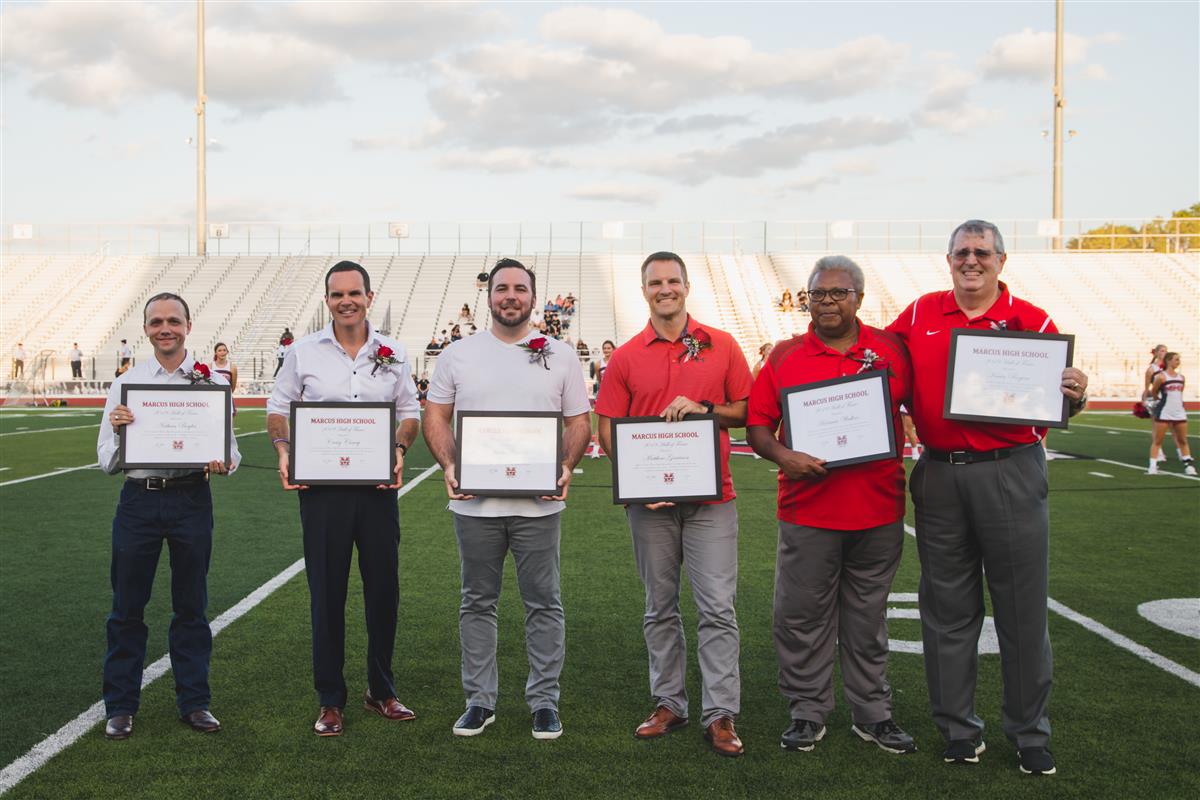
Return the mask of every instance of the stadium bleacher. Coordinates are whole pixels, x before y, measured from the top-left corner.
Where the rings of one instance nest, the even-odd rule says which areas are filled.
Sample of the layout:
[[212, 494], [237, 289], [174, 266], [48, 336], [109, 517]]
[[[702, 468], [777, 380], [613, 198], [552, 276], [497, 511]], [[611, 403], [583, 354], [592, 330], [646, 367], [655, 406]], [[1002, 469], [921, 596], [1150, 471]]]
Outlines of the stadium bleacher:
[[[188, 299], [196, 322], [191, 336], [197, 352], [210, 353], [217, 340], [227, 342], [244, 375], [271, 377], [279, 335], [286, 326], [300, 336], [325, 324], [321, 280], [327, 267], [341, 258], [357, 259], [371, 272], [377, 297], [370, 318], [376, 326], [387, 326], [419, 362], [430, 336], [440, 332], [466, 302], [478, 320], [487, 320], [486, 297], [475, 278], [503, 254], [434, 254], [169, 256], [4, 254], [0, 259], [4, 301], [0, 318], [0, 352], [7, 358], [19, 340], [30, 354], [44, 353], [52, 364], [44, 378], [68, 376], [66, 352], [77, 341], [98, 379], [112, 375], [120, 339], [128, 339], [137, 358], [150, 353], [141, 331], [142, 306], [153, 293], [173, 290]], [[1076, 334], [1075, 363], [1091, 373], [1094, 397], [1136, 397], [1150, 346], [1162, 341], [1182, 354], [1185, 373], [1200, 361], [1200, 255], [1181, 253], [1079, 251], [1013, 253], [1003, 277], [1017, 294], [1050, 309], [1061, 330]], [[683, 252], [692, 286], [689, 308], [696, 316], [735, 334], [751, 362], [759, 345], [806, 329], [807, 314], [777, 308], [783, 290], [802, 288], [817, 253], [726, 254]], [[538, 275], [540, 300], [572, 293], [579, 301], [569, 336], [596, 351], [605, 338], [621, 343], [645, 326], [646, 306], [639, 290], [640, 255], [625, 253], [538, 253], [518, 256]], [[944, 256], [937, 253], [849, 253], [863, 267], [868, 284], [861, 316], [868, 324], [885, 325], [918, 294], [948, 287]], [[1188, 399], [1199, 397], [1200, 379], [1188, 387]]]

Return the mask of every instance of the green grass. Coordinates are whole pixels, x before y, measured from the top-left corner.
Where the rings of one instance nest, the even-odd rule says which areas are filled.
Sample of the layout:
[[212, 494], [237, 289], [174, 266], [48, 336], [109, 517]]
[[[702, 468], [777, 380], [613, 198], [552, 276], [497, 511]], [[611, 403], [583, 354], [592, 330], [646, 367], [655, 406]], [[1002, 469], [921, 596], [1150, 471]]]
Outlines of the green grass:
[[[401, 609], [395, 667], [401, 698], [419, 713], [412, 723], [388, 723], [350, 704], [345, 736], [323, 741], [310, 733], [317, 706], [311, 685], [307, 590], [301, 574], [216, 638], [212, 671], [213, 707], [226, 729], [216, 736], [200, 737], [176, 722], [169, 675], [146, 689], [133, 738], [114, 744], [94, 730], [12, 791], [11, 797], [89, 798], [118, 792], [128, 797], [311, 797], [379, 795], [405, 797], [785, 797], [814, 794], [840, 797], [1187, 797], [1200, 795], [1200, 751], [1193, 734], [1200, 691], [1056, 614], [1049, 618], [1057, 665], [1051, 712], [1060, 775], [1037, 781], [1017, 775], [1014, 751], [999, 730], [999, 657], [982, 657], [977, 705], [988, 726], [988, 751], [978, 769], [952, 769], [940, 764], [941, 741], [929, 718], [921, 657], [897, 652], [890, 660], [897, 720], [917, 737], [920, 753], [893, 758], [853, 737], [843, 700], [829, 722], [830, 736], [811, 754], [783, 753], [777, 743], [788, 709], [778, 692], [770, 625], [775, 543], [774, 475], [765, 461], [733, 458], [741, 524], [738, 605], [741, 637], [743, 759], [722, 760], [706, 751], [698, 723], [662, 741], [635, 742], [631, 730], [650, 710], [641, 626], [642, 600], [623, 513], [612, 505], [607, 460], [584, 460], [563, 518], [562, 582], [569, 637], [561, 708], [566, 734], [553, 743], [532, 740], [522, 691], [526, 672], [519, 599], [510, 562], [501, 603], [501, 692], [496, 723], [483, 736], [459, 740], [448, 729], [462, 708], [457, 633], [458, 559], [441, 481], [436, 473], [401, 500]], [[0, 764], [11, 761], [98, 699], [108, 588], [108, 537], [120, 478], [88, 469], [0, 489]], [[1200, 483], [1087, 460], [1051, 463], [1051, 596], [1193, 670], [1200, 670], [1198, 642], [1157, 627], [1136, 614], [1140, 601], [1198, 595]], [[215, 483], [216, 530], [209, 584], [212, 619], [301, 556], [296, 497], [279, 489], [270, 444], [262, 434], [239, 439], [245, 463], [236, 476]], [[0, 482], [94, 461], [95, 428], [0, 437]], [[1130, 433], [1082, 427], [1050, 434], [1055, 449], [1142, 466], [1148, 445], [1147, 423], [1121, 417], [1086, 415], [1077, 421]], [[348, 605], [347, 680], [354, 698], [365, 683], [365, 638], [356, 569]], [[151, 661], [164, 654], [170, 595], [164, 555], [148, 617]], [[4, 415], [0, 430], [87, 424], [88, 419]], [[920, 571], [910, 536], [893, 592], [915, 592]], [[920, 640], [917, 621], [892, 620], [893, 639]], [[262, 430], [262, 411], [238, 415], [241, 432]], [[420, 445], [408, 458], [412, 477], [432, 461]], [[693, 651], [688, 691], [699, 711], [700, 686]], [[685, 591], [685, 618], [694, 651], [695, 609]]]

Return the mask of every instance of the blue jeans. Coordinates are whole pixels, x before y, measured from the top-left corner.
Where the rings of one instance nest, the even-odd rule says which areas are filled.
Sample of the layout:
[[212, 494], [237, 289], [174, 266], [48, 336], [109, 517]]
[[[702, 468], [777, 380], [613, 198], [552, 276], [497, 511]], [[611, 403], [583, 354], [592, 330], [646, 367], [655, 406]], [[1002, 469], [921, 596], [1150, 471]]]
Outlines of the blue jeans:
[[138, 710], [148, 630], [144, 622], [144, 610], [149, 600], [163, 540], [167, 542], [171, 568], [172, 618], [168, 633], [169, 651], [175, 680], [177, 705], [180, 716], [209, 706], [210, 695], [208, 679], [212, 638], [206, 613], [207, 599], [206, 578], [211, 556], [213, 522], [210, 486], [205, 483], [153, 492], [130, 482], [123, 486], [112, 527], [111, 581], [113, 593], [112, 609], [107, 620], [107, 649], [103, 673], [103, 696], [108, 717], [134, 713]]

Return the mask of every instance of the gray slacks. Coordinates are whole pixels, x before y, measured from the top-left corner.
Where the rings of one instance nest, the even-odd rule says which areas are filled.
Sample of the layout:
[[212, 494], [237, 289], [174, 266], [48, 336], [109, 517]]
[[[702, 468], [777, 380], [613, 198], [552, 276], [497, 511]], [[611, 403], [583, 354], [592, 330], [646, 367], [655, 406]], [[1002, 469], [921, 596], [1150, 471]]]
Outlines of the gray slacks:
[[1052, 680], [1052, 654], [1047, 625], [1048, 569], [1048, 491], [1045, 452], [1040, 445], [1021, 449], [1005, 460], [958, 466], [921, 457], [910, 477], [921, 569], [919, 597], [927, 683], [934, 722], [947, 740], [972, 738], [982, 733], [984, 724], [975, 712], [974, 699], [978, 664], [977, 645], [984, 617], [983, 578], [985, 571], [1000, 648], [1003, 687], [1002, 726], [1006, 735], [1017, 747], [1046, 746], [1051, 733], [1047, 710]]
[[560, 691], [559, 678], [565, 658], [565, 621], [560, 592], [560, 515], [487, 517], [453, 514], [460, 555], [462, 588], [459, 616], [461, 651], [461, 677], [467, 704], [495, 709], [498, 695], [497, 642], [497, 612], [506, 554], [512, 550], [519, 588], [525, 608], [525, 638], [529, 668], [525, 696], [532, 712], [544, 708], [557, 709]]
[[903, 548], [903, 520], [886, 525], [857, 531], [834, 530], [802, 526], [780, 521], [774, 599], [774, 632], [781, 692], [789, 700], [791, 718], [823, 724], [833, 709], [833, 667], [836, 648], [840, 656], [844, 693], [856, 724], [873, 724], [891, 718], [891, 688], [887, 681], [888, 634], [886, 620], [887, 599]]
[[735, 717], [740, 710], [739, 632], [735, 610], [737, 579], [737, 549], [738, 517], [734, 502], [715, 504], [683, 504], [652, 511], [639, 504], [627, 507], [636, 564], [645, 589], [645, 609], [643, 628], [649, 659], [650, 689], [657, 705], [665, 706], [679, 716], [688, 717], [688, 700], [685, 687], [687, 647], [679, 604], [681, 565], [686, 568], [698, 611], [698, 652], [702, 681], [702, 724], [706, 727], [721, 716]]

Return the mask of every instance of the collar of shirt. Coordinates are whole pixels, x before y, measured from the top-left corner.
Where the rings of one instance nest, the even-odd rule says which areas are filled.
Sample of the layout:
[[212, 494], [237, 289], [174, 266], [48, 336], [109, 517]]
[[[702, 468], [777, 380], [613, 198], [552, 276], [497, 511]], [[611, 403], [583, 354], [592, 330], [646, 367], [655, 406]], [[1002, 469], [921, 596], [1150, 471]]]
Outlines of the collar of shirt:
[[997, 322], [1006, 321], [1009, 317], [1008, 312], [1013, 304], [1013, 299], [1006, 284], [1000, 280], [999, 285], [1000, 293], [995, 302], [982, 314], [971, 319], [959, 306], [952, 290], [946, 291], [941, 300], [940, 308], [943, 314], [950, 315], [959, 312], [969, 323], [979, 318]]
[[[367, 338], [363, 348], [359, 352], [360, 357], [365, 350], [372, 356], [379, 346], [383, 345], [380, 335], [367, 320]], [[334, 334], [334, 323], [330, 322], [318, 333], [318, 340], [324, 342], [330, 342], [338, 348], [344, 350], [341, 344], [337, 340]]]
[[[656, 341], [661, 341], [668, 342], [668, 340], [661, 336], [653, 326], [652, 321], [649, 321], [641, 334], [643, 345], [648, 346]], [[693, 319], [689, 314], [686, 319], [684, 328], [679, 338], [673, 341], [680, 341], [689, 334], [692, 330], [699, 331], [704, 330], [704, 326]]]
[[802, 346], [805, 355], [815, 355], [828, 354], [841, 358], [859, 355], [870, 347], [870, 334], [866, 325], [856, 318], [859, 330], [857, 341], [844, 353], [830, 347], [821, 340], [814, 330], [814, 325], [811, 321]]

